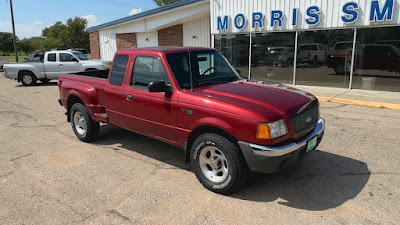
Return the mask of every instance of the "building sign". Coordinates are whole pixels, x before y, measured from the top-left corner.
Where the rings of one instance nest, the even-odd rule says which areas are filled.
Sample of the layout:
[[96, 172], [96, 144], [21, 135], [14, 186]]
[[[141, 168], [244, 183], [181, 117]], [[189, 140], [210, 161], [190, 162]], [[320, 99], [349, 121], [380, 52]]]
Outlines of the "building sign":
[[273, 31], [335, 28], [352, 27], [400, 25], [399, 13], [400, 7], [400, 0], [361, 0], [355, 1], [347, 0], [322, 0], [312, 1], [315, 4], [310, 4], [311, 1], [304, 0], [274, 0], [270, 1], [260, 0], [211, 0], [212, 34], [222, 33]]

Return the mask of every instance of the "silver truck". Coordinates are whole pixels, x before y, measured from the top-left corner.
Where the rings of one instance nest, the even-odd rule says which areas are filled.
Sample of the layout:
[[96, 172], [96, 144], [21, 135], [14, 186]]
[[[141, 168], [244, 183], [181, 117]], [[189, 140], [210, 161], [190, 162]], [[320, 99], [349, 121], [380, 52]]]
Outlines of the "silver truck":
[[44, 62], [30, 62], [22, 63], [4, 64], [4, 76], [7, 78], [16, 80], [26, 86], [31, 86], [36, 84], [37, 80], [39, 80], [43, 83], [47, 83], [53, 79], [58, 79], [59, 75], [69, 73], [74, 73], [95, 70], [106, 70], [110, 68], [112, 61], [96, 60], [91, 60], [84, 54], [78, 51], [50, 51], [45, 53]]
[[8, 63], [8, 61], [6, 60], [2, 60], [0, 57], [0, 69], [3, 69], [4, 64]]

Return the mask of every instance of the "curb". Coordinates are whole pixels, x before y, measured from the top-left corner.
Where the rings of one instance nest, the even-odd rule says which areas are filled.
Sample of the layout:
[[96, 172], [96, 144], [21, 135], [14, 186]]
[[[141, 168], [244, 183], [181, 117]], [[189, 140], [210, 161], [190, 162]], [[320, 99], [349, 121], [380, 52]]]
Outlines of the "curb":
[[344, 104], [361, 106], [365, 106], [379, 108], [384, 108], [389, 109], [400, 110], [400, 104], [385, 103], [379, 102], [364, 101], [360, 100], [347, 99], [333, 98], [327, 97], [323, 97], [317, 96], [318, 100], [322, 102], [331, 102]]

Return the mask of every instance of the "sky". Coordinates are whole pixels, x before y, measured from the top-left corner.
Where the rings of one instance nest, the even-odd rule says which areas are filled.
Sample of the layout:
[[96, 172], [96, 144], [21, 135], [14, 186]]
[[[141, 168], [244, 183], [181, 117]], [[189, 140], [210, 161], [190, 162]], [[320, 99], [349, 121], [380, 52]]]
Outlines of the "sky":
[[[118, 19], [157, 7], [155, 3], [151, 0], [13, 0], [14, 16], [16, 28], [16, 33], [19, 39], [27, 38], [35, 36], [41, 36], [42, 29], [52, 25], [58, 21], [65, 23], [69, 18], [82, 17], [88, 19], [88, 27], [97, 25], [114, 20]], [[0, 32], [12, 32], [10, 8], [9, 0], [0, 0]]]

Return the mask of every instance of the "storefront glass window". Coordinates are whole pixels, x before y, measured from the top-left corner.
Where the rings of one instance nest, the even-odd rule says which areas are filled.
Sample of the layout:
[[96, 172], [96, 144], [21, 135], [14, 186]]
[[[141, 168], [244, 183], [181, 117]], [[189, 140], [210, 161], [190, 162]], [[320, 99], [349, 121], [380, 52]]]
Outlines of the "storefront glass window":
[[400, 91], [400, 35], [400, 27], [389, 27], [385, 28], [365, 28], [357, 30], [357, 40], [360, 44], [356, 56], [356, 64], [354, 68], [355, 71], [353, 77], [353, 88], [369, 90], [394, 91]]
[[215, 35], [215, 48], [221, 52], [227, 59], [231, 63], [234, 68], [240, 71], [241, 76], [248, 77], [249, 71], [249, 56], [250, 34], [230, 34], [228, 35]]
[[303, 85], [349, 88], [350, 75], [354, 34], [354, 29], [342, 29], [340, 30], [305, 31], [299, 32], [298, 37], [297, 68], [296, 66], [296, 84]]
[[252, 59], [251, 79], [272, 81], [282, 83], [286, 83], [293, 84], [293, 71], [295, 46], [295, 32], [275, 32], [273, 33], [266, 33], [252, 34], [252, 47], [251, 51]]

